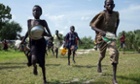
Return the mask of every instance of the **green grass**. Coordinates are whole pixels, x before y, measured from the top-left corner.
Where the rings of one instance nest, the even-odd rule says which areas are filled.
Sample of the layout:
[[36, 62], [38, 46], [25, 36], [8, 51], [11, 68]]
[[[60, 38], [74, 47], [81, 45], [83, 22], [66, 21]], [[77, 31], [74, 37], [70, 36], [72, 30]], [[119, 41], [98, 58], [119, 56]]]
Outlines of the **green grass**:
[[[90, 84], [112, 84], [112, 67], [110, 64], [109, 57], [107, 54], [106, 57], [102, 62], [103, 66], [103, 73], [101, 74], [97, 73], [97, 69], [98, 51], [93, 51], [95, 52], [90, 52], [89, 54], [77, 55], [75, 59], [76, 59], [76, 64], [74, 64], [71, 60], [71, 66], [68, 66], [67, 63], [67, 56], [61, 56], [61, 54], [57, 60], [50, 52], [48, 57], [47, 55], [46, 58], [46, 71], [47, 79], [50, 83], [48, 84], [68, 84], [66, 83], [75, 84], [89, 83]], [[22, 52], [14, 51], [15, 50], [11, 50], [7, 51], [0, 51], [0, 84], [42, 84], [42, 74], [41, 69], [39, 66], [38, 69], [39, 74], [36, 76], [33, 75], [32, 71], [32, 67], [27, 67], [26, 64], [27, 60], [25, 56]], [[120, 52], [120, 57], [119, 62], [117, 75], [118, 83], [121, 84], [140, 84], [140, 79], [139, 81], [140, 75], [140, 64], [139, 66], [140, 60], [140, 54], [128, 52], [125, 53], [127, 54], [122, 54], [122, 52]]]

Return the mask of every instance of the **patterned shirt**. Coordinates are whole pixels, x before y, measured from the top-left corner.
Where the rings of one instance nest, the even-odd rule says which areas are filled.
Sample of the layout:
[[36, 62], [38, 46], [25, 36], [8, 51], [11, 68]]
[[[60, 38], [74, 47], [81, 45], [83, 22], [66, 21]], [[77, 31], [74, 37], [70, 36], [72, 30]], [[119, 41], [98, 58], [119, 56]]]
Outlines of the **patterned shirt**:
[[78, 35], [75, 31], [74, 33], [70, 32], [66, 34], [65, 38], [66, 44], [67, 42], [70, 48], [72, 45], [77, 45], [77, 37]]

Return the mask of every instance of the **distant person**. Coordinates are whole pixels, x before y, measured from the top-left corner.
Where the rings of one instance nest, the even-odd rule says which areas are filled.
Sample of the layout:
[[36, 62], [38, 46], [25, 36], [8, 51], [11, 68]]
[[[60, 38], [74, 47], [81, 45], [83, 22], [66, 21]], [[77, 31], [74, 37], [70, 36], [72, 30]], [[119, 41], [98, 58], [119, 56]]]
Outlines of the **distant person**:
[[72, 53], [73, 57], [73, 62], [76, 63], [74, 57], [75, 59], [75, 53], [78, 48], [78, 44], [77, 46], [78, 42], [79, 39], [80, 43], [82, 43], [82, 42], [79, 37], [77, 33], [76, 31], [75, 33], [75, 27], [73, 26], [70, 27], [70, 32], [67, 33], [64, 39], [65, 41], [64, 48], [65, 46], [68, 50], [68, 65], [70, 65], [70, 57]]
[[2, 41], [3, 45], [3, 50], [6, 50], [7, 52], [8, 48], [8, 44], [5, 38], [3, 42]]
[[58, 58], [58, 55], [59, 49], [62, 44], [63, 39], [62, 38], [62, 33], [61, 35], [57, 29], [55, 32], [55, 35], [53, 37], [54, 51], [56, 58]]
[[115, 8], [114, 0], [105, 0], [104, 5], [105, 10], [104, 10], [98, 14], [91, 20], [90, 25], [92, 28], [96, 33], [96, 43], [98, 43], [100, 52], [100, 55], [97, 66], [97, 70], [100, 74], [102, 72], [102, 68], [101, 63], [104, 58], [106, 53], [106, 49], [108, 48], [110, 57], [111, 63], [113, 67], [113, 84], [117, 84], [116, 74], [117, 70], [117, 67], [119, 55], [119, 51], [117, 50], [116, 43], [115, 41], [110, 41], [112, 42], [108, 44], [108, 43], [103, 40], [103, 37], [106, 36], [107, 32], [108, 32], [112, 33], [116, 35], [117, 30], [119, 23], [119, 12], [115, 11], [113, 11], [114, 6]]
[[[52, 37], [50, 30], [46, 21], [41, 19], [40, 18], [41, 14], [42, 16], [42, 9], [39, 5], [35, 5], [33, 8], [32, 12], [34, 17], [34, 19], [30, 19], [27, 21], [28, 29], [27, 33], [26, 33], [25, 37], [22, 41], [21, 43], [24, 43], [25, 39], [29, 36], [29, 42], [31, 54], [31, 60], [29, 60], [28, 66], [34, 65], [33, 66], [33, 71], [34, 75], [37, 75], [38, 73], [37, 68], [37, 64], [36, 66], [37, 62], [42, 69], [43, 77], [44, 84], [47, 84], [46, 77], [45, 62], [46, 45], [46, 41], [44, 37], [44, 36], [48, 36]], [[45, 30], [46, 28], [47, 32]]]
[[123, 50], [123, 54], [125, 54], [125, 48], [126, 46], [125, 41], [126, 35], [125, 37], [125, 32], [123, 31], [121, 36], [120, 39], [120, 45]]

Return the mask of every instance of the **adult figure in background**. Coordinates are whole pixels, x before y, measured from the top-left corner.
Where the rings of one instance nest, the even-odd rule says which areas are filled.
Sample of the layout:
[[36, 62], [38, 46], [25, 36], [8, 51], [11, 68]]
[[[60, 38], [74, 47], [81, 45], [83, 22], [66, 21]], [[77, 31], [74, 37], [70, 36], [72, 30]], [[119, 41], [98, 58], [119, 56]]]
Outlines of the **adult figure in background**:
[[123, 31], [121, 36], [120, 39], [120, 45], [123, 50], [123, 54], [125, 54], [125, 46], [126, 48], [125, 41], [125, 32]]
[[[42, 9], [39, 5], [35, 5], [32, 10], [32, 11], [34, 18], [35, 19], [30, 19], [27, 21], [28, 29], [27, 33], [26, 33], [25, 37], [22, 41], [21, 43], [24, 43], [25, 39], [29, 36], [30, 49], [31, 53], [30, 52], [31, 61], [29, 61], [28, 66], [34, 65], [33, 66], [33, 71], [34, 75], [37, 75], [38, 74], [37, 69], [37, 64], [36, 66], [37, 62], [42, 69], [43, 77], [44, 84], [47, 84], [46, 77], [45, 65], [45, 61], [46, 45], [46, 41], [44, 37], [45, 36], [52, 36], [50, 30], [46, 21], [41, 19], [40, 18], [41, 14], [42, 16]], [[46, 28], [47, 32], [45, 30]]]
[[115, 8], [114, 0], [105, 0], [104, 5], [105, 10], [104, 10], [98, 14], [91, 20], [90, 25], [92, 28], [96, 33], [96, 43], [98, 43], [100, 52], [100, 56], [98, 61], [97, 70], [100, 74], [102, 71], [102, 67], [101, 63], [105, 56], [107, 47], [108, 47], [109, 51], [109, 52], [111, 63], [113, 67], [113, 84], [117, 84], [116, 74], [117, 70], [117, 67], [119, 55], [119, 51], [117, 50], [116, 43], [115, 41], [110, 41], [112, 42], [108, 44], [108, 43], [103, 40], [103, 37], [106, 36], [106, 32], [108, 32], [112, 33], [116, 35], [117, 30], [119, 23], [119, 13], [117, 11], [113, 11], [114, 6]]

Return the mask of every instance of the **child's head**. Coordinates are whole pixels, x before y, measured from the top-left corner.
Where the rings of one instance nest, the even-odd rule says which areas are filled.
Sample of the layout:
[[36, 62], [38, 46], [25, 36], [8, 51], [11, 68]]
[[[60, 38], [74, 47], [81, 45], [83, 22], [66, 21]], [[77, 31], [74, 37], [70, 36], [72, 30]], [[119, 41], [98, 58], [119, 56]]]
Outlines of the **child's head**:
[[70, 29], [71, 32], [74, 32], [75, 31], [75, 27], [73, 26], [71, 26]]
[[33, 15], [35, 19], [39, 19], [42, 14], [42, 9], [39, 5], [35, 5], [33, 8], [32, 13], [33, 11]]
[[56, 29], [55, 34], [58, 34], [60, 32], [57, 30]]
[[115, 7], [114, 0], [105, 0], [104, 4], [104, 8], [105, 7], [107, 11], [112, 12], [114, 7]]

